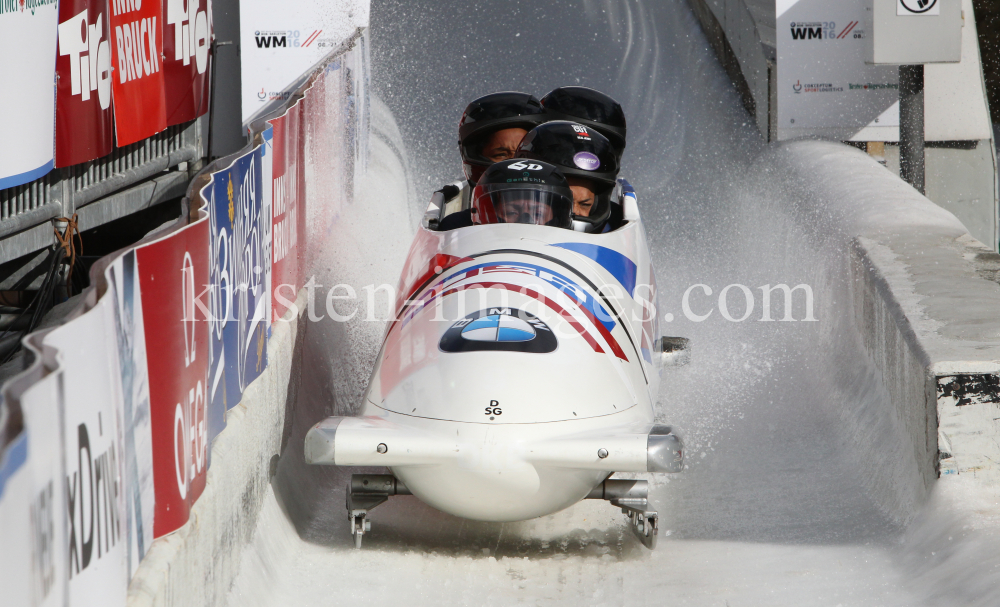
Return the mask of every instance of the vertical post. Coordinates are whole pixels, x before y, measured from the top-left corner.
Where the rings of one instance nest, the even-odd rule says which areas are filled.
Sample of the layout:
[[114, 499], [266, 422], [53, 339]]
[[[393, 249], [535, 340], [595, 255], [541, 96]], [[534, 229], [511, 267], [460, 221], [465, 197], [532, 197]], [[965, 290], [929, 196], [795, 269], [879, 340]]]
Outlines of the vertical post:
[[240, 13], [238, 0], [214, 0], [212, 5], [215, 34], [211, 64], [211, 93], [208, 156], [212, 159], [228, 155], [241, 149], [247, 143], [247, 135], [242, 126], [242, 97], [240, 43]]
[[924, 109], [924, 65], [900, 65], [899, 70], [900, 153], [900, 175], [902, 179], [918, 190], [921, 194], [925, 194]]

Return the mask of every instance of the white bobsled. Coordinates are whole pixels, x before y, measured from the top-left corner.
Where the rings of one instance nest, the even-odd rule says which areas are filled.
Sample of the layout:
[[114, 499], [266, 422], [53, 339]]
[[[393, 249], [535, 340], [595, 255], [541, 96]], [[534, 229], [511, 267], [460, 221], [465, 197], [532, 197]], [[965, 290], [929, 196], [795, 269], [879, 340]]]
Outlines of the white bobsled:
[[348, 508], [357, 547], [370, 527], [366, 512], [395, 494], [411, 494], [439, 510], [465, 518], [487, 521], [518, 521], [557, 512], [587, 497], [608, 500], [625, 511], [643, 543], [652, 548], [656, 538], [657, 513], [646, 510], [646, 481], [609, 479], [614, 472], [679, 472], [682, 468], [682, 441], [669, 427], [654, 423], [654, 409], [662, 367], [685, 361], [687, 339], [659, 337], [654, 274], [635, 195], [625, 182], [618, 183], [625, 224], [605, 234], [589, 234], [551, 227], [519, 224], [478, 225], [444, 232], [432, 230], [444, 207], [439, 200], [433, 201], [411, 248], [401, 279], [395, 319], [389, 326], [365, 397], [361, 417], [331, 417], [315, 425], [305, 437], [305, 459], [310, 464], [389, 467], [392, 475], [354, 475], [348, 490]]

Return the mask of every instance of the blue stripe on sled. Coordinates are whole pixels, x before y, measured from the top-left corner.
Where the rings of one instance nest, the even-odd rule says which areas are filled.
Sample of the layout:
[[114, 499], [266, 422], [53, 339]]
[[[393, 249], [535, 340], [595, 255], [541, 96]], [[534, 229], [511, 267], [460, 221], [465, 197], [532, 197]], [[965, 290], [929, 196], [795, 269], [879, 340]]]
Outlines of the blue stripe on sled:
[[571, 242], [552, 245], [576, 252], [595, 261], [616, 278], [633, 298], [637, 276], [637, 265], [626, 256], [612, 249], [592, 244]]

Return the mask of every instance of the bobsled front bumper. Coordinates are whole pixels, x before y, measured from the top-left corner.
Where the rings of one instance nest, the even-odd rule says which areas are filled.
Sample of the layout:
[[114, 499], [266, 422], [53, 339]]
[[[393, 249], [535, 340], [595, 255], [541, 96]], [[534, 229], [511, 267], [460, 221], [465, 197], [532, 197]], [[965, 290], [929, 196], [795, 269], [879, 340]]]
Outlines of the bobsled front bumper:
[[642, 424], [543, 437], [537, 432], [518, 432], [511, 428], [486, 427], [481, 433], [467, 431], [465, 438], [399, 424], [377, 417], [330, 417], [316, 424], [307, 434], [304, 447], [306, 463], [321, 465], [406, 467], [413, 466], [456, 465], [465, 468], [505, 469], [524, 463], [537, 467], [609, 472], [680, 472], [683, 468], [683, 442], [670, 426], [655, 424]]

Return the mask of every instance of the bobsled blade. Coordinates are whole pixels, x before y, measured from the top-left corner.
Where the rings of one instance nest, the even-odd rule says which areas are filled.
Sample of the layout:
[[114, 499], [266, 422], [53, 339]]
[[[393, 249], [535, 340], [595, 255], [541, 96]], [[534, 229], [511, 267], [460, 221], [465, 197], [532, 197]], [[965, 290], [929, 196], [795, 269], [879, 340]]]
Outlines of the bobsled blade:
[[630, 526], [633, 532], [644, 546], [651, 550], [655, 549], [658, 535], [658, 514], [653, 511], [630, 510], [628, 513]]

